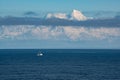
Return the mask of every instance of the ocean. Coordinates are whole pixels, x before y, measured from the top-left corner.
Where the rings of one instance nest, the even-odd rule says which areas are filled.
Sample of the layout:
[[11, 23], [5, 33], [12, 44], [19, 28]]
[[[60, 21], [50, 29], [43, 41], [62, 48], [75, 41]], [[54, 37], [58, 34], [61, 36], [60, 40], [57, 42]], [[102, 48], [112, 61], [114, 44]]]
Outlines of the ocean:
[[[0, 80], [120, 80], [120, 50], [108, 49], [0, 49]], [[44, 55], [42, 56], [37, 56], [37, 55], [39, 51]]]

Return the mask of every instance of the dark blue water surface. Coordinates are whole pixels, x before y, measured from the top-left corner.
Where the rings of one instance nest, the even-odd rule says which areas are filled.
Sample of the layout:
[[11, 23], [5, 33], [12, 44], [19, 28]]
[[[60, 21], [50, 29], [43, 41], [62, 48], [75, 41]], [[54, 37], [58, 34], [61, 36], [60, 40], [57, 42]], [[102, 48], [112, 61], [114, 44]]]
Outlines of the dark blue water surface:
[[[40, 49], [42, 50], [34, 49], [11, 49], [13, 50], [5, 49], [1, 49], [0, 52], [0, 80], [120, 80], [120, 50], [97, 50], [90, 50], [82, 49], [84, 50], [78, 49]], [[40, 51], [45, 55], [41, 56], [37, 56], [37, 54]]]

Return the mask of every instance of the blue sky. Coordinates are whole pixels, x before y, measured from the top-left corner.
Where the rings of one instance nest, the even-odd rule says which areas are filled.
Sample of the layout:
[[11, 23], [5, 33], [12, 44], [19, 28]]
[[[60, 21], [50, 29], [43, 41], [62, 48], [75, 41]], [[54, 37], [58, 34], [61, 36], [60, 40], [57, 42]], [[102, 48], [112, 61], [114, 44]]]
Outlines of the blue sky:
[[77, 9], [83, 11], [97, 11], [95, 10], [100, 11], [100, 10], [107, 11], [118, 11], [120, 10], [119, 6], [120, 8], [119, 2], [120, 4], [120, 0], [0, 0], [0, 11], [67, 11], [65, 10], [69, 11], [73, 9]]

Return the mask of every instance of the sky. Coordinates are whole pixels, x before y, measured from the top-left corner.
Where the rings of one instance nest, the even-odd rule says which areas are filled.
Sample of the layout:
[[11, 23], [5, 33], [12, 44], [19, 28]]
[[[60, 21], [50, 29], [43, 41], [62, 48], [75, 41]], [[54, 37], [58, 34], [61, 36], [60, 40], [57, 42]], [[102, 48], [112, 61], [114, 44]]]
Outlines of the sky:
[[[34, 48], [36, 49], [41, 48], [45, 49], [47, 48], [52, 49], [56, 48], [69, 49], [71, 48], [76, 49], [120, 49], [120, 28], [115, 26], [111, 27], [102, 26], [98, 27], [93, 26], [89, 27], [83, 26], [58, 26], [38, 25], [24, 25], [20, 24], [22, 25], [0, 25], [0, 49], [5, 49], [24, 48], [22, 49], [29, 48]], [[75, 9], [82, 11], [114, 11], [119, 12], [120, 10], [120, 0], [0, 0], [0, 16], [4, 15], [8, 16], [11, 12], [13, 16], [19, 13], [23, 13], [31, 11], [36, 12], [69, 12]]]
[[65, 10], [69, 11], [73, 9], [77, 9], [83, 11], [97, 11], [95, 10], [99, 11], [103, 10], [104, 11], [119, 11], [120, 9], [119, 10], [120, 4], [119, 6], [120, 0], [73, 0], [75, 1], [71, 0], [51, 0], [53, 1], [49, 0], [0, 0], [0, 11], [67, 11]]

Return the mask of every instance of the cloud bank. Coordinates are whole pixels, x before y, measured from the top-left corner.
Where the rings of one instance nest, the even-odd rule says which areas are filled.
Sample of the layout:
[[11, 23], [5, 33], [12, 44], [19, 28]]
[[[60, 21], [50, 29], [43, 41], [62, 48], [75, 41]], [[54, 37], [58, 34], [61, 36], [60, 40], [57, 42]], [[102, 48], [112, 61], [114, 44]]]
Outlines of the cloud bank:
[[69, 15], [65, 13], [48, 13], [48, 14], [45, 18], [35, 17], [36, 13], [31, 11], [25, 13], [24, 15], [28, 16], [26, 17], [14, 17], [10, 16], [4, 17], [0, 17], [0, 26], [5, 25], [37, 25], [52, 26], [84, 26], [88, 27], [93, 26], [99, 27], [99, 26], [114, 27], [112, 26], [116, 27], [120, 27], [120, 19], [119, 15], [112, 18], [104, 18], [96, 19], [98, 18], [87, 17], [81, 12], [77, 10], [73, 10], [71, 14]]
[[18, 39], [26, 40], [26, 39], [30, 40], [34, 39], [41, 40], [68, 40], [72, 41], [87, 40], [106, 40], [106, 39], [108, 40], [112, 38], [120, 38], [120, 28], [118, 27], [108, 27], [110, 28], [104, 27], [100, 27], [96, 28], [92, 27], [76, 26], [54, 26], [56, 27], [50, 26], [44, 26], [40, 25], [42, 26], [28, 25], [17, 25], [5, 26], [5, 25], [0, 27], [0, 39], [13, 39], [20, 40]]

